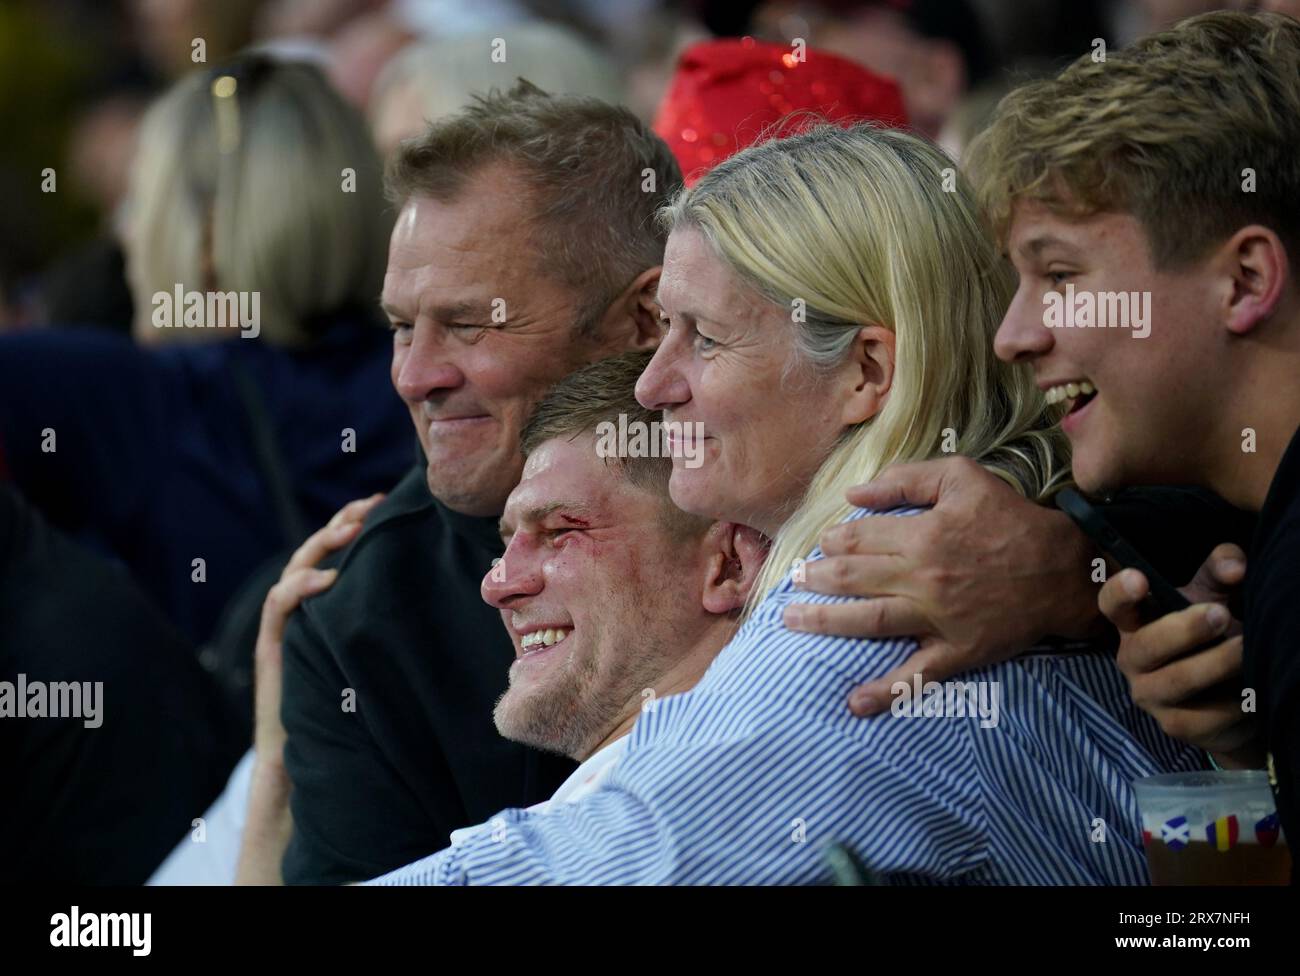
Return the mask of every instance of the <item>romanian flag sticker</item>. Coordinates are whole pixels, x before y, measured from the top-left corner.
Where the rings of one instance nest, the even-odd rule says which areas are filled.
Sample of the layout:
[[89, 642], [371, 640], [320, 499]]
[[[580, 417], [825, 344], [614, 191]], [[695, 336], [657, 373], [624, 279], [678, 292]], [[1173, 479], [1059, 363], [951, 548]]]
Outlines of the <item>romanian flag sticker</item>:
[[1207, 840], [1221, 852], [1225, 852], [1237, 845], [1239, 828], [1237, 816], [1233, 815], [1219, 818], [1207, 826], [1206, 830]]

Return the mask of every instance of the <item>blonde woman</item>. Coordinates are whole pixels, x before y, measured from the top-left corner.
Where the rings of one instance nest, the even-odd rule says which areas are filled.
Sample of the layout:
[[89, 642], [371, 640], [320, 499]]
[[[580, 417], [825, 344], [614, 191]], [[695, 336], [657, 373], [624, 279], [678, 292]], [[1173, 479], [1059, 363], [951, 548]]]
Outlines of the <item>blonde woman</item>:
[[258, 323], [240, 328], [278, 346], [305, 346], [317, 338], [340, 308], [370, 309], [382, 283], [390, 218], [382, 198], [380, 164], [362, 118], [336, 93], [316, 66], [250, 53], [212, 72], [190, 74], [162, 96], [145, 115], [130, 183], [125, 236], [128, 275], [135, 306], [134, 336], [141, 343], [221, 340], [234, 334], [230, 318], [188, 326], [174, 298], [178, 286], [184, 296], [237, 293], [240, 313], [252, 310], [255, 294]]
[[373, 307], [381, 286], [389, 225], [380, 188], [380, 167], [363, 121], [314, 67], [250, 54], [178, 82], [147, 112], [132, 179], [126, 248], [135, 313], [134, 338], [67, 330], [0, 337], [0, 467], [52, 522], [118, 557], [189, 639], [207, 640], [224, 606], [252, 572], [281, 549], [289, 549], [347, 502], [395, 483], [411, 462], [409, 427], [388, 378], [391, 343]]
[[636, 389], [641, 403], [704, 441], [675, 459], [670, 488], [674, 502], [689, 513], [743, 523], [774, 538], [744, 625], [691, 692], [656, 701], [634, 725], [624, 754], [599, 791], [545, 815], [506, 810], [501, 828], [379, 879], [390, 883], [819, 883], [832, 878], [821, 854], [828, 843], [844, 842], [875, 875], [902, 882], [1027, 883], [1142, 883], [1147, 874], [1130, 779], [1163, 770], [1196, 767], [1198, 754], [1173, 742], [1130, 706], [1123, 678], [1106, 656], [1039, 656], [970, 673], [958, 687], [900, 688], [893, 713], [868, 722], [853, 717], [843, 703], [855, 680], [891, 669], [916, 646], [913, 640], [861, 641], [793, 633], [780, 623], [801, 560], [812, 554], [820, 531], [844, 518], [874, 515], [846, 509], [843, 491], [891, 462], [941, 456], [950, 443], [1034, 498], [1065, 472], [1061, 437], [1029, 377], [994, 358], [990, 344], [1011, 286], [964, 184], [950, 181], [949, 161], [928, 143], [894, 130], [820, 128], [756, 146], [720, 165], [667, 208], [668, 243], [659, 294], [666, 333]]

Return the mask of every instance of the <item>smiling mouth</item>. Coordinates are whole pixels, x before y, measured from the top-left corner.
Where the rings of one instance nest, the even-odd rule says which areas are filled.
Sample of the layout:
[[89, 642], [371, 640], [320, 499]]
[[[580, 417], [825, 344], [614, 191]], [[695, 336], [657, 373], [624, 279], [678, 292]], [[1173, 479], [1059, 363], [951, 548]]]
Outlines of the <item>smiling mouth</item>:
[[1090, 381], [1082, 380], [1055, 385], [1044, 391], [1045, 400], [1050, 406], [1071, 400], [1067, 415], [1076, 413], [1088, 404], [1097, 394], [1097, 389]]
[[560, 643], [567, 638], [572, 631], [572, 628], [562, 627], [537, 630], [521, 636], [519, 660], [524, 660], [534, 655], [539, 654]]
[[428, 420], [425, 430], [427, 438], [432, 442], [440, 441], [446, 438], [454, 438], [464, 435], [472, 435], [477, 427], [486, 422], [490, 422], [492, 418], [486, 415], [481, 416], [442, 418]]

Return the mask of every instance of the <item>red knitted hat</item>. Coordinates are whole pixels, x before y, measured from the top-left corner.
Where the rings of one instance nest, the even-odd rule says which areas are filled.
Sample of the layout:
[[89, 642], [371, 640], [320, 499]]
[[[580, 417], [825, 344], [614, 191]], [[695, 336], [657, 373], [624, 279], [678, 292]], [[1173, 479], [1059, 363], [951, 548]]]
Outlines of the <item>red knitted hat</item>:
[[683, 170], [688, 187], [714, 165], [754, 142], [764, 131], [793, 112], [807, 109], [833, 122], [847, 123], [869, 120], [891, 127], [905, 127], [907, 119], [900, 88], [895, 82], [842, 57], [811, 48], [804, 49], [802, 62], [791, 46], [758, 41], [750, 37], [712, 40], [695, 44], [683, 52], [668, 91], [657, 112], [653, 128], [669, 145]]

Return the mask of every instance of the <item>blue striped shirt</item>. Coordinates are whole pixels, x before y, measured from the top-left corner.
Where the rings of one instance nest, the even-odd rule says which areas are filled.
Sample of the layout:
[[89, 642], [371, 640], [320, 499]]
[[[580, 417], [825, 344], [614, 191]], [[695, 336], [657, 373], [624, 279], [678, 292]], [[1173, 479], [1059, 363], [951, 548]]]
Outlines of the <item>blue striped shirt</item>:
[[918, 646], [914, 640], [858, 640], [792, 632], [782, 626], [782, 610], [792, 602], [834, 603], [846, 599], [796, 591], [789, 577], [764, 600], [691, 691], [659, 700], [642, 712], [630, 733], [627, 749], [602, 787], [578, 802], [539, 813], [510, 808], [492, 820], [493, 830], [376, 879], [379, 884], [806, 884], [833, 880], [821, 853], [828, 842], [844, 841], [871, 869], [895, 883], [1067, 884], [1139, 884], [1148, 880], [1131, 780], [1160, 772], [1199, 768], [1202, 754], [1165, 736], [1149, 716], [1137, 709], [1113, 660], [1103, 655], [1033, 655], [963, 675], [963, 682], [992, 682], [1000, 697], [998, 719], [885, 714], [866, 720], [852, 716], [844, 703], [853, 686], [902, 664]]

